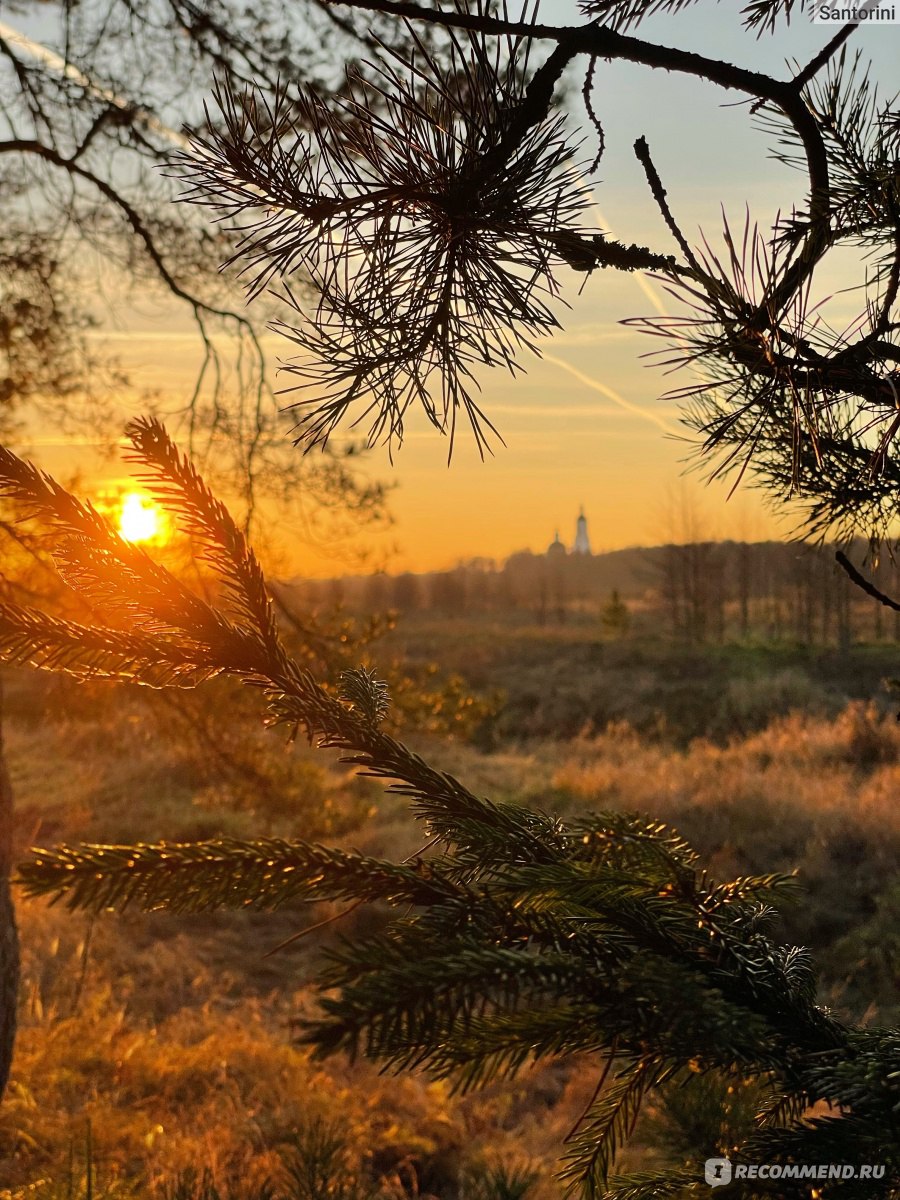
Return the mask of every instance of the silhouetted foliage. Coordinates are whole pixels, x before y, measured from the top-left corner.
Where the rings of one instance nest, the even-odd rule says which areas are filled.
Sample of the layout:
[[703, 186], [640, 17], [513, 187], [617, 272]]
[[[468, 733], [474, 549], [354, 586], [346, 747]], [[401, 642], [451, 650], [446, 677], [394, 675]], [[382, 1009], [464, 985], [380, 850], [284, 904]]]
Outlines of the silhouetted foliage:
[[[368, 422], [368, 440], [401, 441], [408, 407], [416, 401], [452, 443], [458, 411], [466, 414], [482, 449], [492, 428], [489, 415], [473, 397], [477, 364], [519, 370], [519, 352], [557, 320], [542, 298], [556, 295], [559, 268], [654, 270], [682, 303], [676, 315], [633, 319], [632, 324], [666, 340], [660, 359], [667, 367], [691, 366], [696, 379], [675, 392], [715, 472], [742, 475], [748, 464], [775, 495], [805, 497], [810, 530], [863, 531], [875, 540], [888, 536], [899, 479], [891, 451], [897, 431], [897, 297], [900, 284], [900, 120], [844, 46], [854, 27], [844, 26], [809, 64], [785, 80], [623, 33], [654, 12], [684, 7], [679, 1], [586, 3], [586, 24], [560, 27], [477, 3], [438, 10], [399, 0], [347, 0], [349, 7], [403, 16], [412, 48], [388, 41], [373, 58], [369, 81], [349, 75], [348, 94], [333, 104], [311, 92], [301, 102], [307, 132], [285, 106], [285, 93], [219, 91], [222, 121], [176, 161], [193, 201], [208, 205], [232, 234], [234, 263], [249, 275], [251, 295], [269, 287], [292, 307], [281, 329], [308, 353], [292, 367], [314, 391], [299, 405], [298, 441], [322, 443], [351, 409]], [[772, 230], [723, 228], [723, 249], [691, 246], [677, 223], [645, 137], [633, 149], [678, 255], [618, 244], [586, 223], [590, 201], [575, 172], [572, 144], [553, 102], [566, 68], [587, 60], [583, 97], [603, 148], [603, 133], [592, 101], [593, 65], [603, 58], [686, 74], [751, 98], [750, 114], [773, 136], [777, 155], [806, 176], [807, 194]], [[811, 298], [819, 270], [847, 245], [866, 255], [865, 302], [851, 327], [837, 333]], [[744, 7], [744, 22], [758, 34], [772, 32], [791, 6], [755, 0]], [[316, 282], [318, 301], [305, 305], [290, 289], [297, 273]], [[445, 59], [417, 40], [420, 29], [436, 31], [451, 48]], [[540, 66], [531, 66], [542, 43], [552, 48]]]

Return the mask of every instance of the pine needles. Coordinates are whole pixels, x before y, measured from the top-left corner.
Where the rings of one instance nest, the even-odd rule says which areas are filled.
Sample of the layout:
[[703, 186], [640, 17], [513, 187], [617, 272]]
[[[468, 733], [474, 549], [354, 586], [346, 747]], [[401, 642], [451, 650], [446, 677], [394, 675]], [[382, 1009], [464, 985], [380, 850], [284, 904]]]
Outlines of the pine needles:
[[[284, 364], [298, 445], [323, 445], [339, 426], [362, 424], [368, 442], [401, 443], [409, 413], [418, 407], [452, 445], [460, 417], [467, 421], [482, 455], [498, 434], [478, 394], [481, 368], [498, 365], [516, 375], [523, 355], [558, 327], [559, 267], [654, 271], [680, 304], [676, 314], [633, 322], [669, 343], [660, 360], [669, 368], [688, 367], [699, 379], [673, 392], [711, 474], [753, 475], [778, 497], [804, 501], [807, 533], [848, 537], [859, 528], [876, 543], [896, 535], [900, 390], [897, 305], [900, 288], [900, 121], [895, 100], [881, 102], [865, 69], [846, 53], [847, 25], [787, 80], [642, 40], [630, 33], [656, 13], [681, 14], [694, 0], [581, 0], [584, 25], [546, 26], [527, 5], [519, 16], [477, 0], [457, 0], [444, 8], [389, 3], [386, 10], [403, 17], [401, 36], [379, 44], [371, 62], [350, 67], [340, 100], [282, 86], [269, 93], [218, 87], [207, 133], [173, 163], [189, 202], [206, 206], [231, 235], [234, 249], [225, 265], [237, 267], [252, 297], [269, 290], [288, 310], [275, 326], [300, 352]], [[774, 136], [773, 156], [805, 173], [807, 187], [790, 210], [765, 229], [746, 219], [742, 239], [724, 221], [724, 254], [688, 243], [643, 136], [633, 146], [676, 256], [617, 242], [585, 224], [590, 204], [562, 117], [553, 105], [566, 69], [578, 56], [588, 59], [582, 94], [586, 116], [604, 147], [605, 133], [595, 94], [596, 62], [622, 60], [660, 71], [677, 71], [748, 96], [751, 114]], [[864, 298], [858, 317], [833, 327], [819, 283], [825, 261], [849, 246], [869, 261], [855, 288]], [[798, 9], [795, 0], [746, 0], [739, 14], [747, 31], [770, 35]], [[385, 0], [344, 0], [355, 7], [385, 11]], [[540, 67], [531, 65], [540, 40], [552, 46]]]
[[[553, 57], [527, 81], [529, 42], [525, 37], [489, 38], [475, 32], [451, 33], [440, 55], [409, 27], [410, 51], [402, 54], [383, 45], [378, 59], [349, 72], [343, 100], [327, 103], [310, 90], [290, 99], [286, 89], [272, 97], [220, 86], [214, 95], [222, 122], [209, 121], [207, 136], [173, 162], [173, 170], [189, 185], [183, 199], [209, 207], [230, 232], [237, 248], [227, 265], [238, 265], [251, 297], [272, 289], [291, 310], [275, 327], [301, 351], [284, 369], [296, 377], [297, 438], [307, 446], [324, 443], [349, 414], [351, 424], [366, 422], [367, 441], [400, 442], [410, 406], [420, 405], [430, 422], [453, 442], [458, 416], [465, 416], [483, 453], [495, 429], [477, 402], [476, 366], [500, 364], [515, 373], [517, 351], [559, 324], [547, 302], [557, 293], [551, 270], [557, 239], [572, 228], [585, 203], [561, 117], [550, 113], [550, 100], [566, 58]], [[308, 306], [292, 277], [313, 283], [318, 299]]]
[[[260, 693], [270, 724], [297, 728], [406, 797], [428, 833], [426, 848], [403, 864], [296, 840], [220, 841], [127, 846], [84, 845], [37, 851], [18, 873], [24, 889], [94, 913], [133, 906], [152, 911], [271, 910], [300, 900], [381, 904], [392, 914], [382, 934], [340, 944], [327, 952], [318, 1015], [304, 1023], [302, 1038], [319, 1053], [364, 1053], [395, 1069], [424, 1068], [468, 1088], [514, 1074], [531, 1060], [578, 1053], [598, 1058], [598, 1092], [568, 1141], [561, 1177], [582, 1197], [671, 1195], [670, 1178], [610, 1181], [616, 1151], [632, 1132], [645, 1096], [670, 1078], [714, 1072], [766, 1082], [769, 1099], [752, 1136], [732, 1151], [735, 1161], [831, 1161], [888, 1163], [883, 1181], [870, 1180], [866, 1200], [887, 1200], [899, 1175], [900, 1037], [897, 1032], [853, 1029], [816, 1004], [814, 971], [804, 950], [780, 945], [767, 934], [768, 908], [794, 881], [777, 874], [715, 882], [677, 832], [634, 814], [602, 813], [572, 821], [478, 796], [383, 732], [387, 690], [369, 670], [346, 670], [335, 693], [290, 658], [281, 642], [260, 566], [231, 518], [156, 421], [130, 425], [132, 456], [145, 483], [202, 545], [205, 560], [221, 582], [222, 607], [203, 600], [142, 551], [123, 542], [94, 510], [6, 451], [0, 455], [0, 488], [60, 536], [59, 561], [69, 585], [103, 607], [108, 626], [78, 625], [7, 605], [0, 612], [0, 659], [74, 674], [164, 686], [197, 686], [216, 673], [230, 676]], [[818, 1101], [844, 1113], [839, 1121], [803, 1121], [803, 1112]], [[852, 1180], [828, 1184], [827, 1200], [856, 1197]], [[786, 1186], [776, 1195], [805, 1195]]]

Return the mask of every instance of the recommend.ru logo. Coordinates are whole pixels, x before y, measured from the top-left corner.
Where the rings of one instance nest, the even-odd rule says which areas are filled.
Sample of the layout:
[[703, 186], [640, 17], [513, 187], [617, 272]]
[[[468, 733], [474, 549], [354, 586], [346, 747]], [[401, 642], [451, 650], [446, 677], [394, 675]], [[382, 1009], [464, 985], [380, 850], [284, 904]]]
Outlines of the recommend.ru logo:
[[743, 1163], [734, 1164], [726, 1157], [713, 1157], [705, 1161], [704, 1174], [706, 1183], [712, 1187], [725, 1185], [734, 1180], [768, 1180], [791, 1179], [820, 1181], [833, 1180], [879, 1180], [885, 1177], [885, 1166], [881, 1164], [821, 1164], [773, 1163], [769, 1164]]
[[709, 1158], [705, 1164], [705, 1177], [706, 1183], [713, 1187], [729, 1183], [732, 1178], [732, 1164], [728, 1158]]

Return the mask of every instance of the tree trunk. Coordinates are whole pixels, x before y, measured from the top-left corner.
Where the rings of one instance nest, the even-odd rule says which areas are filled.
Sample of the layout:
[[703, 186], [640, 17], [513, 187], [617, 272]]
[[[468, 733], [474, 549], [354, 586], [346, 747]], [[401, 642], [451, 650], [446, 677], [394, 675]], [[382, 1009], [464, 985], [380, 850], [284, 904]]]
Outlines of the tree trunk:
[[0, 1099], [4, 1094], [11, 1068], [16, 1029], [20, 963], [18, 935], [10, 886], [13, 851], [13, 793], [3, 745], [3, 681], [0, 675]]
[[743, 541], [738, 548], [738, 561], [737, 565], [739, 614], [741, 639], [745, 641], [750, 637], [750, 600], [753, 583], [752, 547], [747, 543]]

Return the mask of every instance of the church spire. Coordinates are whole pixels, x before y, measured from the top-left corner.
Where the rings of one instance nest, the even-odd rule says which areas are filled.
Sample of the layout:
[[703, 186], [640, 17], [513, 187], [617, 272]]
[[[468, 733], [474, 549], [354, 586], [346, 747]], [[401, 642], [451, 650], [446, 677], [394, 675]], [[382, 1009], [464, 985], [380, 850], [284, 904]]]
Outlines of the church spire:
[[591, 555], [591, 550], [587, 527], [587, 520], [585, 516], [583, 506], [580, 506], [579, 513], [576, 524], [576, 532], [573, 553], [584, 555]]

